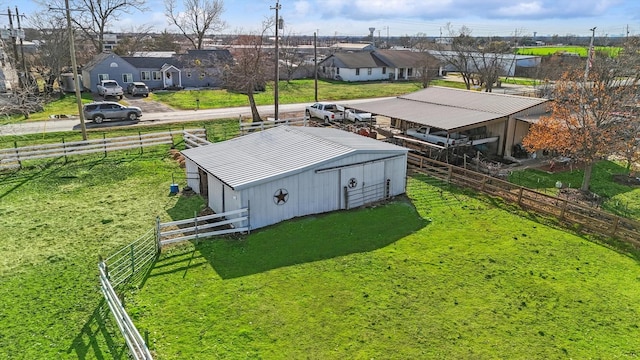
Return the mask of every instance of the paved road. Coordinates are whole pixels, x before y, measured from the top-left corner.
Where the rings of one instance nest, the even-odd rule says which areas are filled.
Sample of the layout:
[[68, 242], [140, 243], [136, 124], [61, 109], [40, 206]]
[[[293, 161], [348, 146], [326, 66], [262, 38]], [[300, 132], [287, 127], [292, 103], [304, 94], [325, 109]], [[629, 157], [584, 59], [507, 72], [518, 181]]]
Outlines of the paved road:
[[[250, 109], [247, 105], [246, 107], [240, 107], [200, 110], [186, 110], [166, 112], [160, 112], [144, 113], [141, 119], [137, 122], [127, 121], [106, 121], [101, 124], [95, 124], [90, 121], [85, 122], [87, 129], [109, 128], [132, 125], [136, 124], [141, 125], [151, 125], [163, 123], [184, 122], [190, 121], [233, 118], [238, 118], [239, 116], [248, 117], [252, 116]], [[51, 120], [36, 122], [27, 122], [0, 126], [0, 136], [11, 135], [19, 135], [35, 133], [71, 131], [75, 130], [80, 131], [80, 124], [79, 119], [51, 119]], [[281, 114], [293, 112], [302, 112], [309, 103], [299, 103], [297, 104], [280, 104], [279, 111]], [[266, 105], [264, 106], [258, 106], [258, 112], [264, 116], [273, 116], [274, 110], [274, 105]], [[376, 99], [358, 99], [342, 101], [336, 101], [336, 103], [343, 104], [355, 104], [374, 100], [389, 99], [387, 98], [380, 98]]]

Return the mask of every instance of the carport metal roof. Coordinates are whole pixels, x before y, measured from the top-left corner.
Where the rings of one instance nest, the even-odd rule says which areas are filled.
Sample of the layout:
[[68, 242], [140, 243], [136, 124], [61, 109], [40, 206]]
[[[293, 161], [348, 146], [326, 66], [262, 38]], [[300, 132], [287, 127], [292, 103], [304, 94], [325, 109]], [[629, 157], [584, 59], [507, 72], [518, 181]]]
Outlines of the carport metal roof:
[[442, 129], [449, 131], [477, 124], [510, 116], [546, 102], [545, 99], [463, 90], [439, 87], [432, 87], [392, 99], [381, 100], [344, 106], [371, 113]]

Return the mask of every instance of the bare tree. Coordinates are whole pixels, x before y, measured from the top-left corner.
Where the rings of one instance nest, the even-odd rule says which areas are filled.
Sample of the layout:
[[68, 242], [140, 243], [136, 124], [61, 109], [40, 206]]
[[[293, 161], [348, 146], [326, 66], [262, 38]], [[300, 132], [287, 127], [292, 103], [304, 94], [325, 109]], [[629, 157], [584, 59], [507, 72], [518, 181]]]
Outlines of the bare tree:
[[15, 84], [12, 88], [14, 89], [2, 102], [0, 106], [0, 116], [4, 117], [22, 113], [25, 119], [29, 119], [30, 114], [42, 111], [46, 102], [46, 97], [38, 93], [37, 89], [34, 87], [24, 87], [18, 88]]
[[56, 12], [40, 12], [33, 15], [28, 19], [31, 26], [38, 31], [38, 38], [41, 42], [39, 46], [38, 51], [28, 56], [29, 68], [43, 79], [45, 93], [49, 93], [53, 91], [54, 85], [59, 78], [64, 69], [70, 65], [69, 40], [63, 14]]
[[[144, 11], [148, 9], [145, 6], [146, 0], [72, 0], [70, 7], [79, 11], [74, 11], [71, 20], [81, 31], [84, 36], [85, 40], [92, 44], [95, 53], [102, 53], [104, 46], [104, 36], [108, 31], [108, 27], [117, 22], [121, 15], [129, 13], [135, 10]], [[47, 2], [40, 0], [41, 3], [50, 6], [48, 8], [65, 9], [65, 4], [63, 0], [51, 0]]]
[[209, 33], [222, 30], [227, 25], [220, 17], [224, 11], [224, 4], [223, 0], [183, 0], [183, 5], [184, 11], [180, 12], [177, 7], [177, 0], [165, 0], [165, 15], [173, 25], [177, 26], [182, 35], [191, 43], [194, 49], [202, 49], [204, 37]]
[[147, 51], [151, 43], [150, 34], [152, 30], [152, 25], [141, 25], [136, 28], [132, 28], [124, 33], [126, 34], [118, 41], [117, 46], [112, 50], [117, 54], [123, 56], [132, 56], [136, 52]]
[[418, 33], [412, 40], [412, 49], [419, 53], [418, 59], [414, 65], [417, 71], [417, 77], [420, 81], [423, 88], [427, 88], [432, 80], [437, 76], [440, 64], [440, 61], [430, 54], [429, 52], [436, 45], [429, 41], [425, 33]]
[[279, 58], [281, 61], [281, 68], [283, 68], [286, 76], [287, 84], [292, 80], [294, 74], [301, 69], [305, 61], [304, 54], [301, 53], [298, 46], [293, 46], [291, 40], [292, 36], [290, 31], [289, 34], [283, 38], [282, 38], [281, 42]]
[[492, 92], [493, 85], [498, 82], [500, 76], [505, 74], [504, 67], [513, 65], [513, 63], [504, 56], [510, 52], [510, 46], [506, 43], [502, 41], [490, 41], [479, 45], [476, 52], [470, 57], [471, 61], [480, 81], [480, 85], [484, 84], [486, 92]]
[[260, 34], [239, 35], [233, 44], [238, 45], [234, 50], [234, 63], [226, 67], [224, 72], [225, 76], [225, 84], [231, 90], [247, 94], [253, 121], [260, 122], [261, 118], [258, 112], [254, 97], [254, 93], [257, 89], [264, 88], [267, 81], [272, 78], [271, 70], [273, 65], [273, 61], [264, 50], [265, 34], [274, 23], [268, 20], [263, 23], [263, 27]]
[[179, 52], [180, 48], [178, 41], [178, 35], [169, 32], [165, 29], [164, 31], [159, 34], [155, 35], [151, 40], [148, 45], [149, 46], [148, 51], [170, 51]]
[[476, 50], [475, 39], [471, 35], [471, 30], [465, 26], [463, 26], [457, 30], [453, 29], [452, 25], [448, 22], [446, 29], [451, 40], [451, 51], [445, 50], [443, 44], [440, 44], [439, 53], [441, 59], [455, 69], [462, 77], [467, 89], [470, 89], [473, 81], [473, 76], [475, 71], [472, 58]]

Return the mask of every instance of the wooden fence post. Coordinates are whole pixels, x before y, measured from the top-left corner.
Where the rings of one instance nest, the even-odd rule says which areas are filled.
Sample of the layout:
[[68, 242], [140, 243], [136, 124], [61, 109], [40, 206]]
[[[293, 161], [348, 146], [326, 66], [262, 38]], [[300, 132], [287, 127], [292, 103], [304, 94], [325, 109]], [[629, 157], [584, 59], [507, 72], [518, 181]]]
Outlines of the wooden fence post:
[[249, 235], [251, 230], [250, 221], [250, 200], [248, 200], [247, 203], [247, 225], [248, 233]]
[[565, 198], [563, 201], [563, 205], [561, 209], [561, 211], [559, 216], [561, 220], [564, 219], [564, 214], [565, 214], [568, 203], [568, 202]]
[[451, 180], [453, 169], [452, 165], [448, 165], [448, 167], [447, 182], [450, 183], [451, 181]]
[[106, 137], [106, 133], [103, 132], [103, 141], [104, 153], [104, 157], [107, 157], [107, 152]]
[[143, 146], [141, 137], [141, 133], [142, 132], [138, 131], [139, 137], [140, 153], [141, 154], [143, 154]]
[[525, 188], [521, 187], [519, 188], [518, 199], [518, 205], [521, 206], [522, 206], [522, 201], [523, 189]]
[[612, 225], [612, 229], [610, 235], [610, 236], [614, 237], [618, 227], [619, 221], [620, 218], [616, 216]]
[[14, 147], [17, 161], [21, 170], [22, 166], [21, 161], [20, 159], [20, 156], [17, 144], [17, 141], [14, 141]]
[[196, 245], [200, 244], [199, 243], [199, 239], [198, 224], [197, 212], [194, 211], [194, 215], [195, 229], [195, 235]]
[[68, 161], [66, 150], [66, 146], [64, 137], [62, 137], [62, 142], [63, 152], [65, 160], [65, 165]]

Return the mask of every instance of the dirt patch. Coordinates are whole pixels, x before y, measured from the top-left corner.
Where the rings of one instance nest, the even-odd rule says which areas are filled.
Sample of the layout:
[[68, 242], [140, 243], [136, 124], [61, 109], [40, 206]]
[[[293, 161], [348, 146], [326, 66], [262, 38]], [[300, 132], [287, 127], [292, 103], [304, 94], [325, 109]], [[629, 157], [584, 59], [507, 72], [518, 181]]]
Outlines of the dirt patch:
[[628, 186], [640, 186], [640, 177], [634, 176], [630, 176], [626, 174], [616, 174], [611, 177], [613, 177], [613, 181], [620, 184]]
[[567, 161], [550, 161], [536, 168], [540, 170], [551, 174], [556, 173], [567, 171], [580, 170], [584, 169], [585, 164], [581, 162]]
[[571, 202], [590, 207], [598, 207], [603, 203], [603, 198], [598, 195], [588, 191], [583, 191], [579, 189], [571, 188], [564, 188], [559, 190], [558, 197], [565, 199]]

